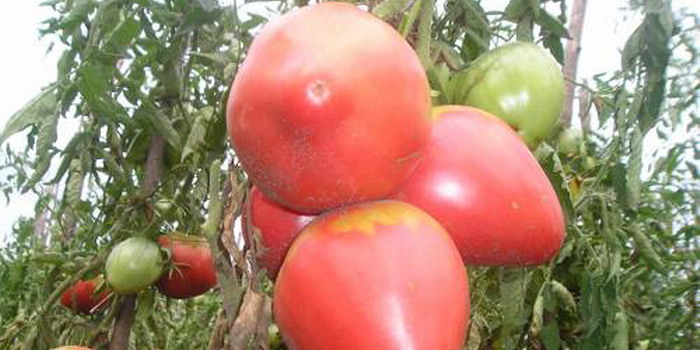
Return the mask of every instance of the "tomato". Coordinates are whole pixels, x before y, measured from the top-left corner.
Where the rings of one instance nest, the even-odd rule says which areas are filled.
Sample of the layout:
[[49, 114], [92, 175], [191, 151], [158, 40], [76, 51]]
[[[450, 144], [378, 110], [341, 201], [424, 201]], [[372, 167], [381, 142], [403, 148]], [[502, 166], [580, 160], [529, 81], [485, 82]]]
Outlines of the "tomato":
[[216, 285], [217, 279], [211, 250], [207, 240], [202, 237], [171, 234], [169, 235], [161, 235], [158, 239], [159, 244], [164, 248], [170, 250], [171, 254], [172, 268], [161, 276], [156, 285], [159, 291], [164, 295], [171, 298], [181, 299], [188, 298], [203, 294]]
[[283, 206], [302, 213], [310, 214], [347, 204], [382, 198], [392, 193], [416, 166], [429, 136], [430, 99], [427, 78], [416, 54], [402, 37], [392, 27], [370, 14], [347, 3], [325, 2], [294, 10], [268, 23], [254, 40], [232, 85], [227, 107], [227, 125], [232, 145], [244, 168], [254, 182], [266, 196]]
[[562, 211], [556, 194], [547, 177], [530, 151], [518, 136], [501, 120], [485, 112], [470, 107], [451, 106], [435, 108], [435, 123], [427, 154], [420, 165], [393, 198], [409, 202], [426, 211], [439, 221], [451, 235], [466, 264], [489, 265], [538, 265], [550, 259], [558, 252], [564, 238], [564, 223]]
[[151, 285], [158, 280], [164, 269], [167, 259], [157, 243], [142, 237], [131, 237], [121, 242], [114, 247], [107, 259], [105, 272], [107, 284], [115, 293], [122, 294], [130, 294], [135, 293]]
[[559, 135], [558, 142], [558, 149], [561, 154], [565, 156], [572, 157], [576, 155], [584, 153], [583, 146], [583, 136], [581, 130], [569, 128], [565, 130]]
[[462, 350], [469, 318], [469, 303], [467, 274], [456, 248], [445, 230], [430, 216], [412, 205], [396, 201], [374, 201], [346, 207], [321, 215], [305, 228], [292, 245], [278, 275], [273, 297], [273, 311], [280, 330], [290, 349], [305, 350], [347, 350], [351, 349], [414, 350]]
[[312, 220], [315, 216], [302, 214], [285, 209], [266, 197], [257, 187], [253, 185], [244, 205], [242, 216], [244, 237], [247, 241], [251, 234], [248, 230], [248, 223], [254, 228], [254, 232], [258, 234], [264, 249], [257, 253], [257, 260], [260, 267], [266, 269], [269, 278], [274, 280], [286, 254], [293, 240], [305, 225]]
[[108, 299], [110, 294], [108, 290], [104, 289], [101, 292], [97, 293], [97, 289], [102, 283], [101, 277], [100, 279], [88, 280], [80, 280], [65, 290], [61, 297], [61, 304], [77, 313], [86, 314], [91, 314], [95, 312], [99, 309], [106, 307], [109, 303]]
[[457, 88], [458, 94], [454, 99], [455, 103], [469, 105], [489, 112], [503, 119], [516, 130], [532, 150], [545, 138], [549, 135], [558, 120], [563, 108], [565, 95], [563, 75], [558, 64], [547, 51], [532, 43], [519, 42], [501, 46], [485, 53], [475, 60], [467, 71], [462, 86]]
[[52, 349], [55, 350], [94, 350], [89, 348], [77, 346], [63, 346], [58, 348]]

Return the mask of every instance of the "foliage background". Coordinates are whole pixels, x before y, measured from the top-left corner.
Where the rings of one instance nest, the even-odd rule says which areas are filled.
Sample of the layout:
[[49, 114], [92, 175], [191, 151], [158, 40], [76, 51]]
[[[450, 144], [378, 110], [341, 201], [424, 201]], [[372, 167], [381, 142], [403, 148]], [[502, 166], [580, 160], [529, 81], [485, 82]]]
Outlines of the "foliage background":
[[[56, 303], [57, 295], [76, 278], [99, 275], [104, 257], [113, 244], [131, 235], [152, 236], [175, 229], [196, 235], [218, 201], [236, 205], [231, 195], [245, 177], [240, 174], [223, 132], [223, 112], [226, 90], [255, 32], [270, 18], [299, 5], [291, 2], [247, 2], [124, 0], [52, 0], [45, 3], [53, 15], [41, 25], [41, 33], [61, 47], [57, 79], [10, 119], [0, 137], [5, 159], [0, 187], [8, 198], [29, 190], [38, 196], [35, 218], [22, 218], [14, 225], [10, 240], [0, 251], [0, 349], [46, 349], [69, 342], [105, 346], [120, 304], [116, 302], [107, 314], [86, 317], [74, 315]], [[698, 101], [700, 73], [697, 57], [698, 14], [674, 11], [669, 1], [630, 1], [631, 10], [644, 18], [621, 52], [620, 69], [581, 85], [582, 100], [578, 122], [583, 130], [584, 143], [576, 153], [558, 153], [556, 135], [535, 152], [559, 194], [567, 215], [567, 241], [558, 258], [549, 265], [533, 269], [469, 268], [473, 310], [468, 349], [652, 349], [664, 346], [673, 349], [693, 349], [700, 345], [699, 322], [698, 179]], [[460, 88], [460, 72], [485, 49], [516, 39], [538, 41], [561, 60], [570, 1], [512, 1], [499, 10], [485, 10], [477, 0], [450, 0], [446, 2], [390, 0], [369, 5], [375, 13], [396, 26], [416, 49], [425, 64], [438, 103], [456, 103], [454, 91]], [[249, 284], [269, 293], [269, 283], [257, 284], [256, 273], [240, 268], [217, 291], [186, 302], [167, 300], [152, 290], [140, 293], [130, 349], [200, 349], [209, 347], [222, 305], [238, 307]], [[160, 140], [166, 156], [157, 187], [144, 191], [148, 170], [146, 158], [156, 140]], [[57, 145], [58, 131], [67, 122], [80, 126], [67, 144]], [[281, 347], [274, 326], [270, 326], [271, 336], [256, 339], [257, 346]], [[26, 148], [14, 149], [4, 142], [16, 132], [26, 137]], [[231, 165], [232, 176], [221, 176], [209, 165], [218, 160]], [[650, 139], [661, 139], [665, 147], [645, 149]], [[229, 185], [229, 197], [220, 198], [219, 184]]]

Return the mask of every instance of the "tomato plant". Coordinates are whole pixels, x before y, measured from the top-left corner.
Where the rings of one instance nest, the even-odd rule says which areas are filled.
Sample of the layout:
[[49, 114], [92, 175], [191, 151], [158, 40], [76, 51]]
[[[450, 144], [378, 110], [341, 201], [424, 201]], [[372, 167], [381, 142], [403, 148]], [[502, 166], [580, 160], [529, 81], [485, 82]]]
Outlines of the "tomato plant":
[[158, 280], [162, 273], [165, 265], [168, 260], [158, 244], [152, 241], [142, 237], [131, 237], [121, 242], [114, 247], [107, 258], [105, 272], [107, 285], [116, 293], [123, 294], [130, 294], [135, 293], [151, 285]]
[[316, 350], [334, 349], [433, 350], [462, 350], [469, 318], [469, 295], [466, 271], [454, 244], [440, 224], [423, 211], [409, 204], [397, 201], [375, 201], [347, 207], [321, 215], [306, 227], [292, 245], [279, 273], [274, 292], [273, 310], [276, 321], [289, 347], [293, 349]]
[[303, 213], [315, 213], [342, 205], [385, 197], [394, 191], [416, 165], [429, 135], [429, 89], [425, 73], [416, 54], [402, 37], [388, 24], [350, 4], [329, 2], [297, 9], [268, 23], [255, 38], [233, 83], [227, 106], [227, 124], [233, 147], [252, 180], [268, 197], [284, 206]]
[[159, 244], [170, 251], [172, 267], [161, 276], [156, 285], [159, 291], [164, 295], [171, 298], [181, 299], [188, 298], [203, 294], [212, 288], [217, 281], [211, 250], [207, 240], [202, 237], [180, 235], [182, 234], [171, 234], [169, 235], [161, 235], [158, 239]]
[[101, 278], [100, 279], [86, 280], [80, 280], [65, 290], [61, 297], [61, 304], [77, 313], [90, 314], [108, 305], [109, 291], [105, 289], [98, 292], [98, 288], [103, 282]]
[[559, 66], [549, 53], [535, 44], [519, 42], [498, 47], [479, 56], [472, 64], [455, 90], [456, 94], [453, 100], [460, 104], [464, 104], [482, 109], [504, 120], [519, 133], [528, 146], [534, 149], [552, 130], [562, 111], [565, 94], [563, 77]]
[[[253, 185], [246, 200], [242, 214], [244, 239], [248, 240], [254, 235], [258, 235], [264, 250], [257, 252], [257, 260], [259, 265], [266, 270], [269, 277], [274, 280], [277, 274], [286, 254], [294, 239], [305, 225], [309, 223], [315, 216], [302, 214], [285, 209], [266, 197], [257, 187]], [[254, 229], [250, 232], [249, 227]]]
[[393, 197], [413, 204], [429, 213], [443, 225], [453, 238], [465, 262], [469, 264], [488, 265], [534, 265], [543, 263], [550, 259], [558, 252], [564, 238], [564, 220], [558, 199], [547, 177], [530, 151], [518, 136], [504, 122], [489, 114], [471, 107], [448, 106], [435, 108], [435, 123], [427, 155], [413, 174]]

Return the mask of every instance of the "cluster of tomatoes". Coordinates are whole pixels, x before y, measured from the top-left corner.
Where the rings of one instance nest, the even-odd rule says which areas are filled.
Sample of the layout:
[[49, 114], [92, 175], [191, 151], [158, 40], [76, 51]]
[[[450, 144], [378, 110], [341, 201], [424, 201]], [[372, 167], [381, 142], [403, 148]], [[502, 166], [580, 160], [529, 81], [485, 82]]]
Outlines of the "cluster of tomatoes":
[[77, 313], [91, 314], [104, 309], [109, 303], [112, 293], [125, 295], [136, 293], [154, 284], [160, 293], [170, 298], [185, 299], [200, 295], [211, 289], [217, 282], [211, 251], [207, 241], [202, 237], [173, 234], [159, 236], [158, 243], [142, 237], [132, 237], [121, 242], [112, 249], [106, 263], [105, 278], [101, 276], [94, 279], [78, 281], [63, 292], [61, 299], [61, 304]]
[[258, 235], [265, 248], [258, 260], [275, 282], [273, 301], [274, 318], [289, 348], [299, 350], [356, 349], [397, 349], [458, 350], [463, 346], [469, 321], [469, 292], [465, 265], [533, 266], [549, 261], [559, 250], [564, 236], [564, 219], [555, 191], [529, 149], [547, 136], [558, 117], [563, 101], [563, 80], [558, 67], [550, 55], [536, 45], [520, 43], [503, 46], [481, 56], [460, 79], [464, 83], [451, 91], [465, 106], [431, 106], [431, 93], [424, 69], [412, 48], [391, 26], [351, 4], [326, 2], [298, 9], [268, 23], [256, 37], [232, 85], [227, 108], [227, 123], [233, 149], [254, 185], [248, 197], [243, 216], [245, 236]]

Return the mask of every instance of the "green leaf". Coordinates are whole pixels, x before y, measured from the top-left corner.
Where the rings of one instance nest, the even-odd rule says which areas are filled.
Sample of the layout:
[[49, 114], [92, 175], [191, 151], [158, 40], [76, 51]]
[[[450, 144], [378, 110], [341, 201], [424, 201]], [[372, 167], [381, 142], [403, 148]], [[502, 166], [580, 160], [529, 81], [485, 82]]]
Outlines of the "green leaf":
[[640, 255], [653, 269], [660, 273], [667, 273], [667, 269], [658, 253], [654, 250], [650, 239], [642, 232], [636, 223], [632, 223], [628, 226], [627, 230], [630, 234]]
[[206, 145], [209, 140], [208, 136], [210, 132], [211, 128], [214, 124], [214, 120], [217, 116], [213, 107], [209, 106], [197, 111], [194, 115], [194, 121], [182, 151], [181, 162], [192, 160], [192, 163], [197, 164], [201, 158], [200, 154], [206, 150]]
[[385, 0], [378, 5], [372, 10], [373, 14], [380, 18], [385, 20], [389, 18], [393, 17], [402, 13], [406, 10], [409, 0]]
[[504, 11], [503, 18], [508, 21], [515, 22], [513, 23], [518, 23], [520, 18], [525, 15], [528, 11], [528, 4], [523, 0], [511, 0], [506, 7]]
[[561, 21], [546, 11], [541, 11], [539, 16], [535, 15], [535, 22], [539, 25], [544, 29], [554, 35], [561, 38], [570, 38], [569, 34], [567, 29]]
[[40, 123], [45, 119], [55, 117], [57, 105], [57, 100], [55, 92], [57, 85], [51, 85], [45, 89], [18, 111], [11, 116], [0, 135], [0, 144], [4, 143], [9, 137], [16, 133], [21, 131], [30, 126]]
[[431, 39], [432, 32], [431, 34], [433, 16], [434, 0], [422, 0], [423, 3], [418, 21], [418, 36], [416, 44], [416, 52], [424, 68], [427, 69], [431, 67], [432, 63], [430, 55]]
[[24, 186], [21, 192], [25, 192], [36, 185], [43, 177], [49, 169], [54, 153], [52, 149], [57, 137], [57, 128], [59, 116], [58, 110], [58, 106], [55, 106], [53, 115], [49, 116], [48, 118], [44, 119], [39, 129], [39, 131], [36, 149], [37, 158], [34, 164], [34, 172], [32, 176]]
[[96, 0], [76, 0], [67, 16], [66, 16], [60, 21], [59, 28], [69, 32], [72, 31], [83, 22], [87, 20], [88, 15], [94, 11], [98, 4]]
[[540, 338], [545, 346], [545, 350], [559, 350], [561, 346], [561, 339], [559, 333], [559, 328], [555, 318], [547, 322], [540, 332]]
[[621, 56], [621, 66], [623, 70], [628, 70], [633, 64], [635, 59], [639, 57], [641, 51], [642, 41], [642, 25], [638, 26], [627, 40], [623, 49]]
[[629, 350], [629, 327], [627, 317], [624, 312], [620, 311], [615, 314], [613, 323], [612, 327], [613, 333], [613, 337], [611, 343], [611, 350]]
[[521, 268], [500, 268], [500, 298], [503, 316], [503, 320], [500, 337], [505, 343], [505, 349], [515, 349], [515, 339], [519, 337], [519, 329], [524, 324], [525, 320], [524, 304], [528, 281], [526, 271]]
[[141, 31], [141, 23], [130, 17], [123, 19], [113, 31], [106, 36], [106, 44], [110, 54], [117, 56], [123, 55], [127, 48], [131, 46], [133, 42], [138, 36]]
[[154, 134], [157, 134], [163, 136], [169, 145], [177, 150], [181, 150], [182, 146], [179, 134], [172, 125], [172, 122], [166, 114], [161, 110], [155, 107], [150, 101], [146, 101], [141, 109], [137, 110], [137, 114], [144, 118], [152, 128]]
[[635, 210], [638, 208], [642, 187], [641, 178], [642, 162], [643, 140], [639, 126], [635, 125], [633, 130], [632, 137], [630, 141], [630, 147], [629, 166], [627, 170], [626, 189], [627, 195], [626, 195], [628, 207]]

